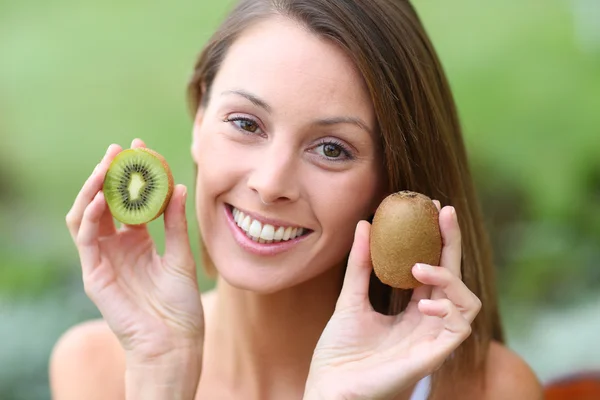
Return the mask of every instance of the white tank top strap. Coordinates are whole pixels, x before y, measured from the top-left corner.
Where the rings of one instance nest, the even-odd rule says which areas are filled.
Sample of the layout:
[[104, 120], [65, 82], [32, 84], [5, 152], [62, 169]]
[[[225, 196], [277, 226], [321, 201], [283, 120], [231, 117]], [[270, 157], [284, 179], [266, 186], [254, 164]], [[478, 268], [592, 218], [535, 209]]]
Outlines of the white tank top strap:
[[429, 395], [430, 390], [430, 386], [431, 376], [426, 376], [417, 383], [413, 392], [409, 400], [426, 400]]

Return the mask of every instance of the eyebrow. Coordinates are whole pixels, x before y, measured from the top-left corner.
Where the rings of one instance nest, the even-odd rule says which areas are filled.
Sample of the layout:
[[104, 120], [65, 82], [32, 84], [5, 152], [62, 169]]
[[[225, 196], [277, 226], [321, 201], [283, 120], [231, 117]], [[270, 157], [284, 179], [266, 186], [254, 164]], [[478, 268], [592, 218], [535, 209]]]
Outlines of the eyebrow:
[[355, 117], [333, 117], [319, 120], [314, 124], [322, 126], [327, 126], [339, 124], [351, 124], [359, 127], [367, 132], [371, 133], [371, 130], [365, 122], [359, 118]]
[[[355, 117], [344, 116], [342, 117], [334, 117], [322, 119], [315, 121], [314, 125], [323, 126], [328, 126], [340, 124], [353, 124], [371, 134], [371, 130], [368, 126], [362, 119]], [[244, 97], [256, 106], [261, 108], [270, 113], [272, 112], [272, 107], [262, 99], [246, 91], [239, 89], [234, 90], [229, 90], [222, 92], [222, 95], [226, 95], [235, 94]]]
[[245, 98], [255, 105], [263, 109], [269, 113], [273, 112], [272, 111], [272, 107], [262, 100], [256, 96], [243, 90], [230, 90], [222, 92], [222, 95], [235, 94], [239, 95]]

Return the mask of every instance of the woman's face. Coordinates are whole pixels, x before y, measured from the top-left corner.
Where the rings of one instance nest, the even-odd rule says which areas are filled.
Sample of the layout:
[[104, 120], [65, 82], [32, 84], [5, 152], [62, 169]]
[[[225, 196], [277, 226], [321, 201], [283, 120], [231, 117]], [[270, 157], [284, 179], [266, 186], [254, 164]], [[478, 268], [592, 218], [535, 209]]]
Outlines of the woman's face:
[[373, 108], [363, 80], [348, 57], [331, 42], [325, 41], [288, 19], [272, 18], [250, 28], [231, 47], [213, 83], [209, 103], [198, 112], [193, 131], [192, 155], [198, 166], [196, 204], [198, 220], [206, 248], [222, 278], [237, 287], [264, 293], [271, 293], [306, 281], [340, 264], [350, 250], [356, 223], [372, 215], [382, 196], [382, 169]]

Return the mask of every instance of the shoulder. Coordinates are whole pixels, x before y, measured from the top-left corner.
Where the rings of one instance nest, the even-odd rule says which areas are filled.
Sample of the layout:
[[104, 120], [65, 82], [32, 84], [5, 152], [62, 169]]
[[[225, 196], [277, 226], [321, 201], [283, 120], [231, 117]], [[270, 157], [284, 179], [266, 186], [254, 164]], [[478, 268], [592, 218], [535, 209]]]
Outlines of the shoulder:
[[448, 393], [453, 393], [452, 398], [463, 400], [543, 400], [543, 388], [534, 372], [521, 357], [499, 342], [492, 341], [488, 349], [485, 369], [484, 382], [480, 382], [480, 378], [472, 376], [462, 376], [458, 381], [452, 380], [441, 382], [440, 391], [436, 392], [435, 399], [448, 399]]
[[[49, 362], [49, 376], [52, 399], [57, 400], [84, 399], [88, 400], [103, 399], [125, 399], [125, 355], [119, 342], [104, 320], [98, 319], [84, 322], [76, 325], [67, 330], [57, 341], [52, 351]], [[216, 296], [215, 290], [201, 294], [207, 320], [212, 311]]]
[[67, 400], [81, 398], [85, 398], [89, 400], [111, 398], [115, 399], [124, 398], [124, 381], [125, 361], [123, 352], [117, 339], [103, 320], [91, 320], [74, 326], [65, 332], [59, 339], [53, 348], [49, 363], [49, 375], [52, 398], [58, 400]]
[[491, 400], [513, 399], [534, 400], [543, 399], [543, 389], [541, 384], [536, 375], [529, 365], [517, 354], [505, 346], [498, 342], [492, 341], [489, 348], [486, 370], [485, 386], [483, 390], [484, 393], [479, 393], [478, 399]]

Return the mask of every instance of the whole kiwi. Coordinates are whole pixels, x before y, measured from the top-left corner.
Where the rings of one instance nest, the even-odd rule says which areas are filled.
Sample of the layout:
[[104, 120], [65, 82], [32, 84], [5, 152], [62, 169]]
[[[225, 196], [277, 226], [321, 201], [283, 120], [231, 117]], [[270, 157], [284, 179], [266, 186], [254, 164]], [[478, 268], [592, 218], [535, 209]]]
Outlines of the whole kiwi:
[[375, 213], [372, 224], [370, 238], [370, 246], [371, 258], [376, 276], [385, 284], [395, 288], [410, 289], [422, 285], [412, 274], [412, 267], [417, 263], [424, 263], [432, 265], [439, 265], [442, 247], [442, 240], [439, 225], [439, 213], [437, 207], [429, 197], [420, 193], [409, 191], [401, 191], [387, 196], [381, 203]]

